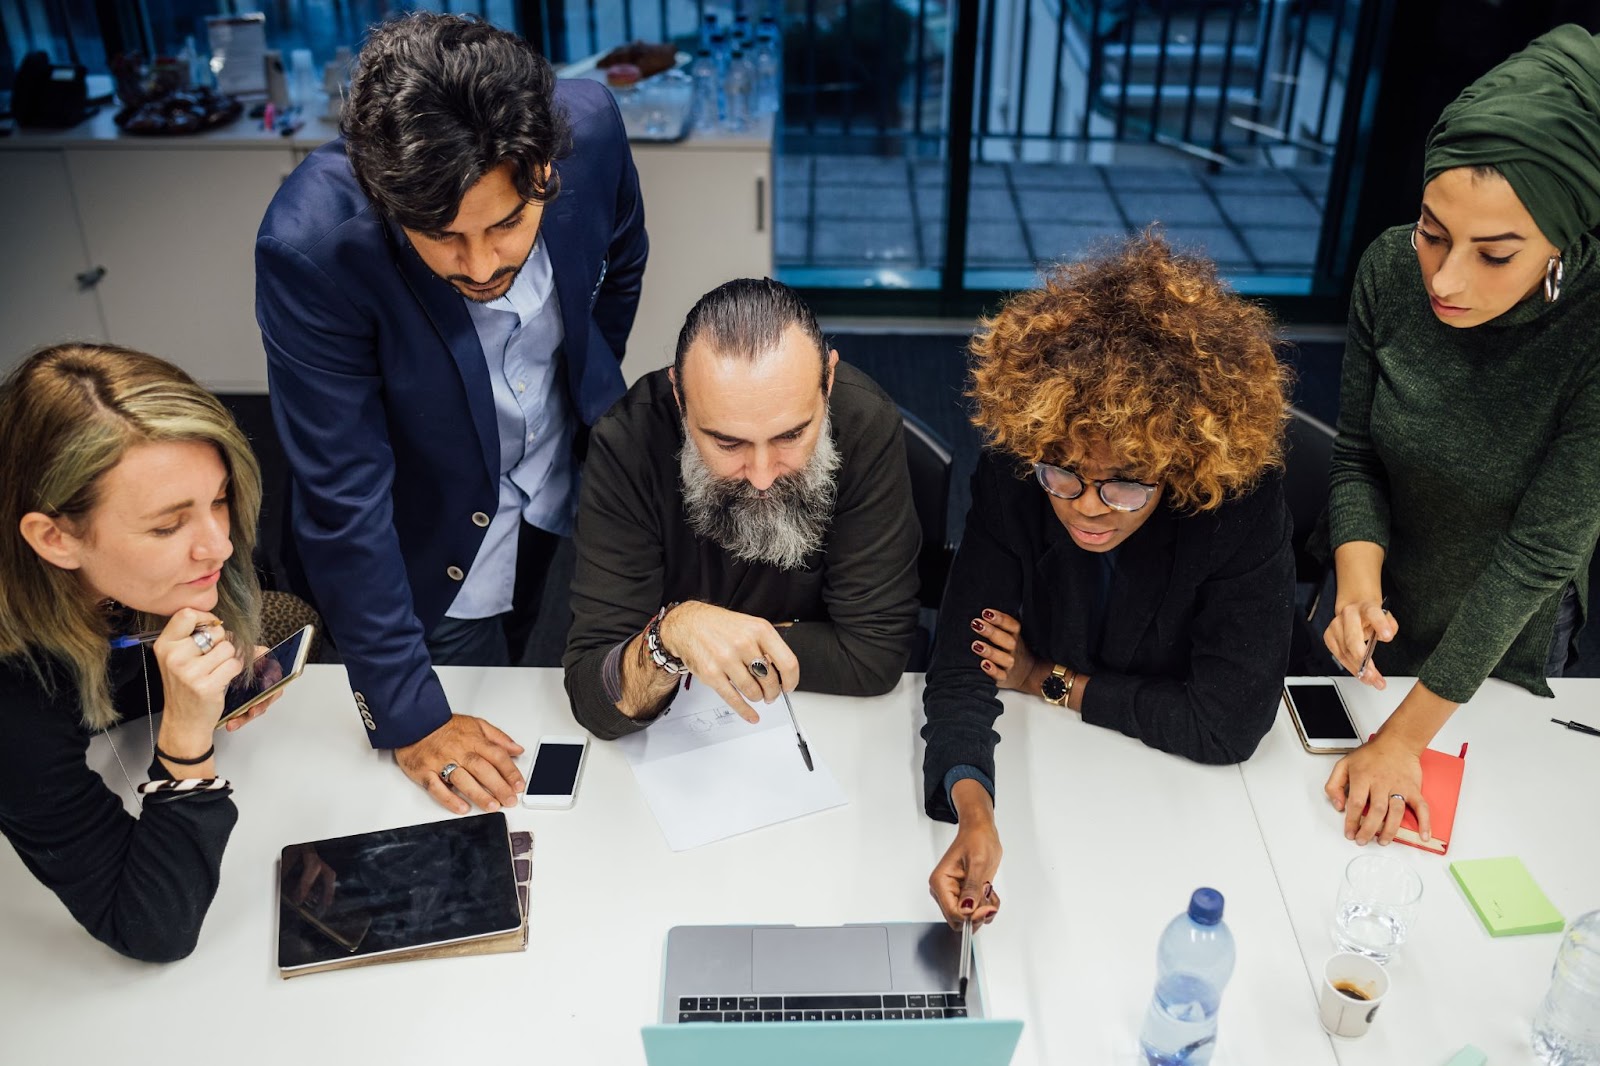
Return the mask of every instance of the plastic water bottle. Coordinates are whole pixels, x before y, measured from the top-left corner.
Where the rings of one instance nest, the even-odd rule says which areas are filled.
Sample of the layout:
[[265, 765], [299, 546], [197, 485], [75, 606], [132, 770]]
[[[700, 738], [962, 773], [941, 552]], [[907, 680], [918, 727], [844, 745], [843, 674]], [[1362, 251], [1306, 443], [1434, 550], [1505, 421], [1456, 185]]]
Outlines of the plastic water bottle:
[[713, 131], [719, 128], [722, 119], [720, 104], [720, 82], [717, 65], [712, 52], [708, 49], [702, 48], [690, 69], [693, 87], [694, 128], [698, 131]]
[[774, 32], [767, 24], [771, 20], [763, 18], [763, 25], [759, 31], [754, 60], [755, 80], [755, 107], [758, 114], [775, 114], [780, 108], [780, 58]]
[[754, 69], [741, 50], [736, 49], [731, 52], [724, 83], [725, 126], [730, 130], [739, 131], [746, 129], [751, 122], [754, 85]]
[[1157, 952], [1157, 982], [1139, 1040], [1148, 1066], [1200, 1066], [1211, 1061], [1215, 1046], [1218, 1010], [1222, 993], [1235, 965], [1235, 948], [1232, 934], [1222, 920], [1224, 901], [1220, 892], [1204, 887], [1194, 890], [1187, 911], [1170, 921], [1159, 941]]
[[1574, 921], [1565, 934], [1554, 963], [1550, 988], [1535, 1016], [1532, 1029], [1532, 1044], [1538, 1060], [1548, 1066], [1600, 1066], [1600, 910], [1589, 912]]
[[703, 17], [699, 33], [699, 49], [708, 51], [712, 46], [712, 39], [718, 32], [718, 15], [713, 12], [706, 12]]

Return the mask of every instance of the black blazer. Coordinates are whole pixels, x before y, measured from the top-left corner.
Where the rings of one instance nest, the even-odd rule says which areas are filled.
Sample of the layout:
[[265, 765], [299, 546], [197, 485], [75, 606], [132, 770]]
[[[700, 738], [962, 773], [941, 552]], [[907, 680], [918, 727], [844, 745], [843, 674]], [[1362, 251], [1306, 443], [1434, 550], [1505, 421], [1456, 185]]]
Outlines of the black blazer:
[[1007, 456], [985, 451], [972, 478], [972, 506], [943, 599], [925, 694], [924, 804], [931, 818], [956, 821], [942, 782], [950, 769], [966, 763], [994, 779], [995, 720], [1002, 711], [994, 683], [979, 667], [969, 622], [987, 607], [1020, 617], [1022, 637], [1034, 654], [1089, 675], [1081, 710], [1085, 721], [1121, 731], [1153, 747], [1205, 763], [1234, 763], [1249, 757], [1274, 720], [1291, 638], [1294, 580], [1290, 517], [1279, 475], [1266, 477], [1255, 490], [1203, 515], [1181, 512], [1163, 504], [1120, 548], [1098, 653], [1090, 650], [1089, 612], [1098, 582], [1098, 561], [1072, 541], [1029, 471]]

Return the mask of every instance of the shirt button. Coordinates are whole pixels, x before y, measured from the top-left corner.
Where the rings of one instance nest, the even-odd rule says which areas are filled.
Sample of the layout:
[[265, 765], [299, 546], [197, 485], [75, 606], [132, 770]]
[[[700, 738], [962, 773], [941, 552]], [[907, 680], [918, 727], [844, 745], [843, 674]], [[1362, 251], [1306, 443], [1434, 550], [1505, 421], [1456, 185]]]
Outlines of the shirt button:
[[482, 512], [475, 512], [471, 518], [472, 522], [480, 528], [489, 526], [490, 522], [489, 516]]
[[535, 434], [529, 433], [526, 440], [530, 443], [534, 442], [535, 438]]
[[519, 381], [516, 385], [516, 390], [519, 394], [524, 392], [526, 387], [524, 382]]
[[452, 565], [447, 568], [447, 575], [451, 580], [460, 581], [464, 579], [464, 572], [457, 566]]

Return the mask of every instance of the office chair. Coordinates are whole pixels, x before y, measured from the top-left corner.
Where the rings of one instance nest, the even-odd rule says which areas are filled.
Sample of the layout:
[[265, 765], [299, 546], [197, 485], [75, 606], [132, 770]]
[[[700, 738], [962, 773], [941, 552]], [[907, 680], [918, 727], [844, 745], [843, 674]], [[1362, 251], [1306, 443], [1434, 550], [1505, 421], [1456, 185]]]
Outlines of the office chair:
[[901, 406], [906, 453], [914, 505], [921, 533], [921, 547], [918, 560], [920, 618], [919, 636], [907, 666], [909, 672], [925, 672], [930, 655], [938, 608], [954, 554], [948, 531], [948, 510], [953, 461], [952, 453], [944, 442], [920, 419]]

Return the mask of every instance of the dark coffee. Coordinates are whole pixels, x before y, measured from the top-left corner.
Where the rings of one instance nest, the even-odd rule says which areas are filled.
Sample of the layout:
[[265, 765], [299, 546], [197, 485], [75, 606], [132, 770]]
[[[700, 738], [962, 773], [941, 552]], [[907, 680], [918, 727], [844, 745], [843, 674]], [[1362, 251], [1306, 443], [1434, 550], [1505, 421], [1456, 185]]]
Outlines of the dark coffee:
[[1360, 1001], [1368, 1001], [1371, 997], [1368, 992], [1351, 980], [1341, 980], [1333, 983], [1334, 990], [1349, 998]]

